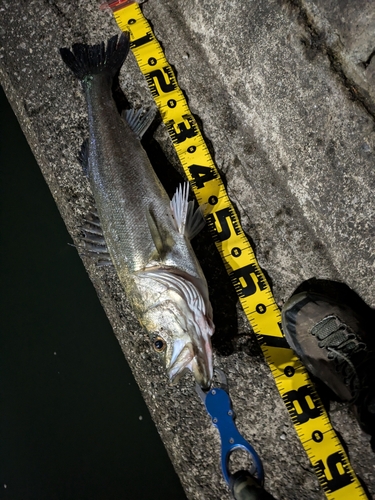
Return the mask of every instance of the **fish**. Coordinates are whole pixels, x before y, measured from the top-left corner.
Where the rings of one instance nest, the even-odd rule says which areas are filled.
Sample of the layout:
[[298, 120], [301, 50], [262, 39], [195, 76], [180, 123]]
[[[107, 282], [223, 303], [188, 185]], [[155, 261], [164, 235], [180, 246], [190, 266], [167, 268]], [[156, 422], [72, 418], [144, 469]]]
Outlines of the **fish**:
[[194, 201], [188, 201], [189, 191], [187, 182], [179, 186], [171, 200], [160, 182], [141, 143], [142, 136], [154, 118], [155, 112], [130, 109], [120, 116], [111, 89], [114, 78], [120, 71], [129, 51], [129, 34], [125, 32], [97, 45], [78, 43], [60, 49], [61, 58], [80, 81], [87, 103], [89, 138], [84, 142], [80, 155], [81, 163], [89, 181], [95, 202], [95, 213], [88, 222], [85, 235], [91, 250], [99, 252], [104, 263], [111, 262], [139, 321], [149, 335], [154, 349], [162, 357], [171, 384], [175, 384], [185, 372], [191, 371], [199, 387], [209, 388], [213, 377], [213, 367], [211, 338], [215, 329], [207, 282], [190, 242], [205, 223], [202, 208], [194, 209]]

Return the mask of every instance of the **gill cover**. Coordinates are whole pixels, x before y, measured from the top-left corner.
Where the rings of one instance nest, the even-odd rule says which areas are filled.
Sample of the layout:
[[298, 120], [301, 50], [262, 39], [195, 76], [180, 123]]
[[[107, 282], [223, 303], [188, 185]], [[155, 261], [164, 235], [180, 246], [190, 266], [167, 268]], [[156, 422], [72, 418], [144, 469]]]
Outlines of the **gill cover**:
[[[186, 370], [190, 370], [200, 386], [205, 388], [210, 385], [213, 375], [212, 350], [210, 338], [214, 332], [214, 327], [211, 315], [211, 306], [207, 307], [201, 294], [195, 285], [187, 279], [167, 270], [158, 269], [138, 274], [142, 278], [147, 278], [162, 285], [162, 290], [158, 295], [158, 299], [147, 310], [144, 316], [146, 328], [150, 331], [157, 331], [154, 341], [156, 350], [160, 352], [163, 356], [170, 381], [175, 384]], [[161, 345], [164, 340], [165, 345]]]

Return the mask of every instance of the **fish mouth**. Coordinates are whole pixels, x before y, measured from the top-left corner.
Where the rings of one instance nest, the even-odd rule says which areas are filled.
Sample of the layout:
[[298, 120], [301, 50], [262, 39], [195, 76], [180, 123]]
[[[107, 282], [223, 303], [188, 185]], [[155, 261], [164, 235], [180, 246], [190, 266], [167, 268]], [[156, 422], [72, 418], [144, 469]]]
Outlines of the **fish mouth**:
[[191, 342], [186, 343], [182, 346], [178, 341], [173, 344], [173, 350], [171, 360], [167, 369], [169, 379], [172, 385], [175, 385], [186, 371], [191, 371], [194, 376], [196, 382], [202, 389], [206, 389], [210, 387], [213, 378], [212, 355], [212, 349], [209, 344], [209, 350], [196, 350]]

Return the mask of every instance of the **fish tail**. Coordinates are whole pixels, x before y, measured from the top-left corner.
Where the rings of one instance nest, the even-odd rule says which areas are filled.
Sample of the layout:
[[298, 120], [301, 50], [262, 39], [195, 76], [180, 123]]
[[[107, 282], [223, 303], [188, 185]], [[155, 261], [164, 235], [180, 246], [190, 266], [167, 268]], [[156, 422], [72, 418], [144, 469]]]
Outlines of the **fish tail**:
[[120, 69], [126, 58], [129, 50], [129, 33], [125, 32], [119, 37], [116, 35], [108, 40], [106, 49], [104, 42], [91, 46], [86, 44], [80, 43], [73, 44], [72, 49], [66, 48], [61, 48], [60, 53], [63, 60], [72, 71], [76, 77], [84, 83], [91, 77], [98, 74], [106, 74], [111, 81]]

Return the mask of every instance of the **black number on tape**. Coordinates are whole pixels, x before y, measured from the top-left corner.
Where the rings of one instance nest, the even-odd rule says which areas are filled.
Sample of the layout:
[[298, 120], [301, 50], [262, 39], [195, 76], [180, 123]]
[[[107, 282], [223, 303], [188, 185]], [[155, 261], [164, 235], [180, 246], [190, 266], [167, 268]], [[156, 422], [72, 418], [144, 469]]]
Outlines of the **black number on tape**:
[[244, 267], [233, 271], [229, 273], [231, 279], [237, 292], [241, 298], [247, 297], [254, 294], [256, 291], [256, 284], [252, 275], [255, 275], [256, 281], [260, 291], [266, 290], [267, 286], [261, 273], [258, 267], [253, 264], [250, 264]]
[[194, 164], [188, 167], [190, 173], [192, 177], [192, 181], [191, 182], [193, 186], [199, 189], [203, 188], [206, 182], [210, 181], [217, 178], [217, 173], [214, 168]]
[[[176, 89], [177, 85], [175, 81], [173, 73], [170, 67], [167, 66], [163, 68], [163, 71], [159, 69], [153, 71], [145, 75], [146, 80], [153, 97], [159, 96], [160, 94], [155, 82], [155, 78], [157, 80], [161, 89], [163, 93], [168, 93]], [[168, 77], [169, 83], [165, 80], [165, 73]]]
[[[328, 456], [326, 461], [327, 467], [324, 464], [322, 460], [317, 461], [314, 467], [316, 473], [324, 490], [327, 492], [334, 492], [352, 483], [354, 479], [348, 464], [340, 450]], [[329, 472], [330, 479], [327, 478], [326, 467]]]
[[305, 385], [296, 390], [291, 390], [283, 395], [283, 400], [286, 405], [292, 420], [294, 424], [302, 424], [311, 419], [317, 418], [322, 414], [322, 410], [320, 406], [315, 392], [311, 385]]
[[[145, 36], [141, 37], [140, 38], [135, 40], [130, 43], [130, 48], [133, 49], [141, 46], [153, 40], [154, 38], [152, 33], [150, 32], [148, 32]], [[128, 24], [134, 24], [136, 21], [133, 19], [132, 19], [128, 21]]]
[[[192, 116], [188, 115], [184, 115], [183, 117], [185, 121], [177, 123], [173, 120], [166, 123], [167, 128], [173, 142], [179, 144], [185, 141], [186, 139], [194, 137], [198, 134], [198, 130], [195, 121]], [[179, 131], [177, 131], [177, 126], [178, 128]]]
[[[236, 234], [239, 235], [241, 231], [239, 225], [232, 207], [228, 207], [218, 211], [214, 214], [207, 215], [207, 223], [210, 228], [213, 229], [213, 237], [215, 241], [224, 241], [230, 238], [232, 232], [230, 228], [228, 222], [228, 218], [231, 222], [231, 224]], [[215, 219], [216, 214], [216, 216], [221, 227], [221, 231], [219, 233]]]

